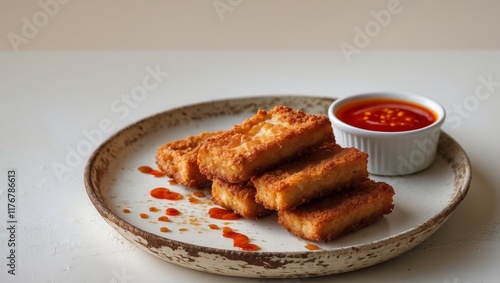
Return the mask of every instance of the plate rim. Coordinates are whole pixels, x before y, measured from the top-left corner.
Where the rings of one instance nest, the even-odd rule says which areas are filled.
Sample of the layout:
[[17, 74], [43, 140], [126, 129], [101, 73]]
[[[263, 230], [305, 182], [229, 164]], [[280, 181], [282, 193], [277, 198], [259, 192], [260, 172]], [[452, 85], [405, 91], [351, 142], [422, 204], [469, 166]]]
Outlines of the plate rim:
[[[168, 113], [180, 111], [195, 107], [201, 107], [214, 104], [242, 102], [246, 100], [296, 98], [318, 100], [327, 100], [332, 102], [338, 98], [332, 97], [308, 95], [281, 95], [263, 95], [228, 98], [197, 102], [171, 108], [142, 118], [116, 131], [101, 143], [88, 158], [84, 171], [84, 181], [87, 194], [90, 200], [102, 218], [116, 230], [111, 223], [144, 239], [143, 235], [147, 235], [148, 245], [142, 245], [146, 250], [152, 243], [161, 243], [161, 246], [152, 245], [157, 248], [167, 246], [173, 249], [180, 247], [186, 249], [195, 249], [196, 253], [201, 252], [211, 253], [233, 258], [244, 261], [258, 256], [288, 258], [302, 257], [306, 258], [311, 255], [332, 254], [342, 254], [354, 249], [358, 250], [388, 244], [393, 241], [397, 241], [426, 230], [432, 222], [437, 224], [433, 227], [437, 230], [449, 217], [467, 195], [470, 185], [472, 172], [469, 158], [463, 148], [449, 135], [441, 130], [440, 140], [447, 139], [461, 155], [464, 160], [464, 176], [460, 188], [455, 187], [456, 192], [444, 208], [421, 224], [403, 231], [397, 234], [361, 244], [357, 244], [325, 250], [283, 251], [259, 251], [251, 252], [212, 247], [183, 242], [154, 234], [140, 228], [128, 222], [112, 211], [97, 192], [98, 188], [94, 186], [92, 178], [92, 170], [97, 158], [108, 145], [123, 133]], [[134, 242], [135, 246], [142, 243]], [[454, 178], [456, 178], [456, 173], [454, 169]], [[449, 166], [449, 160], [445, 160]]]

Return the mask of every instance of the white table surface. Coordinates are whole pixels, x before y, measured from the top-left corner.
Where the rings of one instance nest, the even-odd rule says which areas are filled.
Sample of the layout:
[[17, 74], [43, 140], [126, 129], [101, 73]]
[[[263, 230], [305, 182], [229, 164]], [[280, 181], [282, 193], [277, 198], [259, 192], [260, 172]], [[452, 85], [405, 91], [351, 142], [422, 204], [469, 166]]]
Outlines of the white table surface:
[[[446, 224], [424, 243], [407, 253], [387, 262], [358, 271], [333, 276], [305, 279], [237, 279], [243, 282], [496, 282], [499, 275], [500, 248], [499, 133], [500, 111], [500, 51], [464, 51], [443, 50], [439, 51], [364, 51], [348, 63], [341, 52], [313, 51], [168, 51], [146, 52], [99, 52], [93, 51], [0, 53], [0, 165], [2, 187], [0, 195], [0, 217], [3, 226], [7, 226], [7, 169], [17, 169], [16, 228], [16, 276], [7, 273], [8, 240], [10, 235], [5, 228], [0, 231], [0, 282], [233, 282], [235, 278], [202, 273], [167, 263], [141, 250], [126, 240], [105, 223], [87, 197], [82, 176], [88, 154], [82, 154], [64, 174], [54, 170], [54, 164], [65, 164], [70, 151], [87, 139], [84, 132], [97, 128], [103, 119], [111, 120], [112, 132], [102, 134], [104, 138], [133, 122], [156, 113], [180, 106], [214, 99], [271, 94], [299, 94], [340, 97], [354, 93], [377, 90], [391, 90], [412, 92], [430, 97], [441, 103], [448, 110], [448, 119], [443, 128], [465, 149], [471, 161], [473, 176], [468, 195]], [[125, 106], [123, 99], [149, 74], [148, 68], [162, 72], [157, 82], [142, 100]], [[112, 106], [122, 105], [120, 112]]]

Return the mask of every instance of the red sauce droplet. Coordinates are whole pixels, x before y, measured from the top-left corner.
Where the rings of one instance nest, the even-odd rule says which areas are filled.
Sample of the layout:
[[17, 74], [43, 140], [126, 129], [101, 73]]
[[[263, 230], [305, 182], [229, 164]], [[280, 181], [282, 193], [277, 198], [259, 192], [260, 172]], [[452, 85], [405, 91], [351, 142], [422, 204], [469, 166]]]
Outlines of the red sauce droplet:
[[178, 183], [178, 182], [172, 179], [170, 181], [169, 179], [169, 184], [172, 185], [177, 185]]
[[150, 168], [152, 167], [146, 166], [142, 166], [138, 167], [138, 169], [141, 173], [148, 174], [152, 175], [156, 177], [160, 177], [164, 176], [164, 173], [161, 171]]
[[236, 232], [234, 232], [231, 228], [227, 227], [223, 227], [223, 237], [229, 238], [233, 239], [233, 245], [234, 247], [238, 247], [243, 250], [248, 251], [255, 251], [260, 249], [260, 247], [254, 244], [251, 244], [249, 239], [246, 235]]
[[194, 196], [199, 197], [205, 197], [205, 194], [204, 193], [200, 191], [197, 191], [193, 193]]
[[180, 211], [174, 208], [167, 208], [165, 212], [167, 215], [172, 216], [177, 216], [181, 214]]
[[160, 210], [158, 208], [154, 207], [149, 207], [149, 211], [152, 212], [157, 212]]
[[244, 245], [239, 246], [242, 250], [249, 251], [255, 251], [260, 250], [260, 247], [254, 244], [249, 243]]
[[436, 114], [432, 111], [420, 105], [411, 102], [393, 99], [375, 98], [371, 99], [362, 99], [348, 103], [340, 107], [335, 114], [337, 118], [346, 123], [355, 127], [367, 130], [386, 132], [397, 132], [414, 130], [426, 127], [430, 125], [437, 120]]
[[309, 243], [305, 245], [305, 248], [309, 250], [320, 250], [321, 248], [319, 246], [312, 244]]
[[145, 213], [140, 213], [139, 215], [142, 219], [146, 219], [149, 218], [149, 215]]
[[218, 230], [221, 229], [217, 226], [219, 225], [213, 224], [209, 224], [208, 227], [213, 230]]
[[185, 232], [189, 230], [186, 228], [179, 228], [180, 233], [181, 232]]
[[158, 221], [165, 222], [171, 222], [169, 218], [166, 216], [160, 216], [159, 218], [158, 216]]
[[123, 211], [122, 209], [123, 213], [128, 213], [132, 212], [128, 209], [123, 209]]
[[216, 207], [212, 208], [211, 208], [208, 213], [209, 214], [211, 218], [223, 220], [236, 220], [240, 218], [240, 215], [230, 210], [225, 209]]
[[150, 193], [151, 196], [155, 198], [161, 199], [174, 200], [179, 200], [183, 198], [184, 197], [180, 194], [176, 192], [173, 192], [166, 188], [160, 187], [153, 189]]
[[138, 167], [138, 170], [142, 173], [149, 174], [153, 169], [151, 167], [147, 166], [142, 166]]
[[160, 227], [160, 231], [163, 232], [170, 232], [170, 229], [166, 227]]
[[189, 197], [189, 202], [195, 204], [200, 203], [200, 200], [194, 197]]

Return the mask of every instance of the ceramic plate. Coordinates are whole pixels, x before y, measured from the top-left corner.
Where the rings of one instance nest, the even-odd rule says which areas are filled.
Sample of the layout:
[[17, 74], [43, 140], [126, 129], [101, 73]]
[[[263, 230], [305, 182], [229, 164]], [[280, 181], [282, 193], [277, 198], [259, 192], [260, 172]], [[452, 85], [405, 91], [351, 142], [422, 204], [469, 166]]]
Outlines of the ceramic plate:
[[[205, 131], [225, 130], [251, 116], [259, 109], [270, 109], [276, 105], [286, 105], [309, 113], [326, 115], [333, 98], [302, 96], [263, 96], [215, 101], [191, 105], [167, 111], [145, 119], [131, 125], [118, 132], [100, 146], [89, 159], [85, 172], [85, 185], [90, 199], [104, 219], [123, 236], [146, 251], [169, 262], [189, 268], [217, 274], [245, 277], [302, 277], [326, 275], [356, 270], [376, 264], [398, 256], [419, 244], [436, 231], [447, 219], [464, 198], [468, 190], [471, 174], [470, 164], [465, 153], [457, 143], [445, 133], [441, 134], [438, 149], [438, 155], [431, 167], [417, 174], [401, 177], [370, 177], [389, 183], [397, 191], [394, 200], [395, 207], [392, 213], [370, 226], [331, 242], [317, 243], [298, 238], [290, 234], [278, 224], [276, 214], [257, 220], [238, 219], [233, 221], [212, 219], [206, 212], [215, 205], [210, 201], [210, 190], [201, 191], [174, 184], [165, 177], [158, 178], [139, 172], [137, 168], [144, 165], [154, 167], [156, 150], [161, 144]], [[261, 248], [251, 253], [234, 247], [232, 240], [222, 236], [222, 227], [228, 227], [249, 237], [251, 242]], [[150, 197], [150, 191], [157, 187], [166, 187], [183, 195], [181, 200], [161, 200]], [[182, 213], [177, 216], [169, 216], [169, 222], [159, 221], [159, 217], [164, 216], [167, 208], [174, 208]], [[320, 249], [309, 250], [315, 246]]]

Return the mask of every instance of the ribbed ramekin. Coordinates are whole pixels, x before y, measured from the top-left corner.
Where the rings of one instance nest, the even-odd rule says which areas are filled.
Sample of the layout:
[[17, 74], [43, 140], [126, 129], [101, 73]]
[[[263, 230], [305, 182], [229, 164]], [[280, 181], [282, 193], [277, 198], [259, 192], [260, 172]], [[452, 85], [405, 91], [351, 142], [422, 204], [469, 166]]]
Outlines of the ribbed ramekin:
[[[368, 154], [368, 171], [372, 174], [390, 176], [405, 175], [414, 173], [423, 170], [432, 164], [435, 158], [441, 127], [444, 122], [446, 114], [444, 109], [439, 103], [425, 97], [409, 93], [393, 92], [373, 92], [353, 95], [335, 100], [330, 106], [328, 110], [328, 115], [331, 121], [337, 143], [343, 147], [354, 147]], [[420, 105], [433, 111], [436, 115], [436, 119], [431, 125], [415, 130], [396, 132], [387, 132], [368, 130], [352, 126], [338, 119], [336, 115], [336, 111], [345, 104], [364, 99], [375, 99], [373, 98], [392, 99], [401, 100]]]

